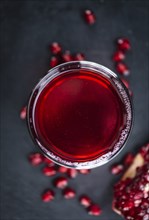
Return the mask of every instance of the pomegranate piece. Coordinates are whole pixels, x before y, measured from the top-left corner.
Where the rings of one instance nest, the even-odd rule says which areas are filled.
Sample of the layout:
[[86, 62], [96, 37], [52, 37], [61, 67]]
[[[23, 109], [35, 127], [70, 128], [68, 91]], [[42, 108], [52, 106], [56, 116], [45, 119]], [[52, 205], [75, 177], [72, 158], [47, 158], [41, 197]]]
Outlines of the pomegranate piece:
[[[136, 220], [144, 220], [149, 213], [149, 164], [145, 157], [141, 154], [141, 149], [140, 151], [134, 158], [129, 168], [127, 169], [122, 178], [114, 187], [114, 195], [113, 206], [113, 210], [119, 214], [125, 217], [125, 219]], [[126, 161], [128, 160], [128, 165], [133, 157], [129, 155]], [[129, 157], [131, 158], [129, 161]]]
[[81, 204], [85, 207], [89, 207], [90, 206], [92, 202], [90, 198], [86, 195], [81, 195], [83, 196], [80, 196], [79, 200]]
[[39, 153], [31, 153], [28, 158], [29, 162], [34, 166], [36, 166], [42, 163], [43, 161], [43, 155]]
[[54, 186], [58, 188], [63, 189], [68, 185], [68, 179], [64, 177], [59, 177], [55, 179], [54, 182]]
[[59, 43], [55, 42], [54, 42], [50, 45], [50, 49], [53, 54], [57, 54], [61, 52], [62, 50], [61, 45]]
[[128, 39], [124, 38], [119, 38], [117, 41], [118, 48], [121, 50], [122, 50], [126, 51], [131, 49], [130, 41]]
[[99, 205], [95, 204], [91, 204], [87, 209], [88, 213], [91, 215], [95, 216], [99, 216], [101, 213], [101, 207], [100, 209]]
[[130, 74], [130, 71], [126, 65], [127, 64], [125, 64], [121, 62], [120, 62], [116, 64], [116, 68], [117, 72], [121, 74], [126, 76]]
[[74, 178], [78, 175], [78, 171], [75, 169], [69, 169], [68, 168], [67, 173], [70, 178]]
[[129, 82], [125, 79], [121, 78], [121, 80], [127, 89], [129, 89]]
[[[143, 208], [144, 199], [147, 204], [148, 202], [148, 209], [149, 207], [149, 181], [146, 180], [145, 177], [149, 171], [149, 164], [146, 164], [139, 168], [135, 177], [128, 183], [123, 182], [123, 180], [121, 180], [125, 185], [123, 189], [117, 188], [115, 192], [114, 191], [115, 199], [114, 211], [115, 209], [120, 211], [120, 214], [126, 217], [127, 220], [129, 215], [130, 219], [135, 220], [137, 219], [135, 215], [136, 212], [139, 215], [137, 216], [141, 215], [142, 212], [144, 212], [144, 214], [142, 217], [146, 214], [147, 214], [147, 208]], [[118, 191], [121, 191], [121, 195], [120, 197], [120, 192]]]
[[22, 120], [26, 119], [27, 111], [27, 107], [26, 106], [22, 108], [20, 112], [20, 117]]
[[76, 194], [75, 190], [74, 190], [71, 188], [68, 187], [63, 190], [63, 194], [64, 198], [69, 199], [70, 199], [74, 198]]
[[70, 50], [69, 52], [68, 50], [64, 52], [61, 56], [62, 62], [66, 62], [73, 61], [73, 57], [70, 52]]
[[69, 169], [63, 166], [58, 166], [58, 172], [63, 173], [67, 173], [68, 170]]
[[116, 165], [112, 165], [111, 169], [111, 173], [115, 175], [119, 174], [123, 171], [124, 167], [123, 165], [119, 164], [114, 164]]
[[46, 176], [54, 176], [56, 173], [56, 169], [53, 165], [52, 167], [47, 166], [43, 168], [42, 173]]
[[58, 65], [59, 63], [58, 58], [54, 56], [53, 56], [50, 61], [50, 67], [52, 68]]
[[88, 174], [92, 171], [89, 169], [81, 169], [78, 171], [82, 174]]
[[126, 166], [131, 164], [133, 161], [134, 157], [132, 153], [128, 153], [127, 155], [126, 153], [126, 157], [125, 155], [123, 162], [125, 166], [126, 164]]
[[53, 200], [55, 196], [55, 194], [53, 190], [50, 189], [46, 191], [42, 194], [41, 198], [43, 202], [49, 202]]
[[125, 54], [121, 51], [116, 51], [113, 56], [112, 58], [114, 60], [112, 61], [119, 62], [125, 59]]
[[94, 15], [93, 11], [89, 10], [85, 10], [84, 15], [84, 16], [86, 23], [91, 25], [95, 23], [96, 19], [95, 15]]
[[77, 61], [85, 60], [85, 57], [83, 53], [78, 53], [74, 56], [74, 60]]

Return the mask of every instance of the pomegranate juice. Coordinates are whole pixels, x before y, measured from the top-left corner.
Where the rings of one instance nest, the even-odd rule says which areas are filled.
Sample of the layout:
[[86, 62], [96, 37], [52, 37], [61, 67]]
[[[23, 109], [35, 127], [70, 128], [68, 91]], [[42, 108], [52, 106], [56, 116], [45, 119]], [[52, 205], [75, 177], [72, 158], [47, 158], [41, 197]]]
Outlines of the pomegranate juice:
[[46, 149], [65, 160], [82, 162], [94, 160], [99, 157], [111, 151], [118, 139], [123, 128], [126, 123], [126, 112], [122, 101], [116, 89], [109, 79], [92, 71], [80, 69], [71, 71], [69, 71], [58, 76], [51, 80], [40, 93], [36, 103], [34, 121], [36, 129], [36, 133], [38, 133], [38, 137], [42, 142]]
[[47, 75], [40, 80], [33, 90], [28, 104], [27, 113], [27, 118], [29, 130], [34, 140], [46, 156], [50, 159], [59, 164], [70, 168], [83, 169], [93, 168], [108, 162], [111, 159], [122, 149], [129, 135], [132, 124], [132, 110], [130, 98], [127, 89], [117, 76], [117, 75], [107, 68], [99, 64], [87, 61], [72, 61], [60, 65], [50, 70]]

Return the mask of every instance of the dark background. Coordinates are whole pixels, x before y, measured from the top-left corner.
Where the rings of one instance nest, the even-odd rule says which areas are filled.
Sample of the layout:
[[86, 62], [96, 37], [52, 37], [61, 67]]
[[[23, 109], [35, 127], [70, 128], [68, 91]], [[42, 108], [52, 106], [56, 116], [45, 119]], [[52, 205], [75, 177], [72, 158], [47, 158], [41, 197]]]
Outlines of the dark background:
[[[112, 196], [112, 185], [120, 178], [111, 175], [109, 171], [110, 165], [118, 161], [129, 151], [136, 152], [139, 147], [148, 141], [149, 137], [149, 69], [148, 54], [149, 50], [148, 27], [148, 1], [142, 0], [81, 0], [75, 1], [61, 0], [37, 1], [33, 0], [27, 1], [1, 1], [1, 27], [1, 47], [0, 51], [1, 59], [1, 164], [1, 220], [91, 220], [95, 219], [108, 220], [119, 220], [122, 218], [114, 213], [111, 208]], [[130, 82], [133, 93], [134, 111], [135, 118], [132, 132], [124, 150], [111, 162], [101, 167], [92, 170], [91, 174], [87, 176], [80, 176], [76, 179], [70, 181], [70, 185], [76, 189], [78, 194], [87, 193], [97, 203], [103, 208], [103, 214], [99, 217], [93, 217], [88, 215], [75, 198], [73, 201], [64, 200], [58, 190], [56, 198], [52, 203], [45, 204], [40, 199], [40, 195], [44, 189], [51, 186], [51, 180], [41, 174], [40, 168], [35, 168], [30, 165], [27, 160], [27, 155], [31, 152], [36, 149], [28, 133], [25, 122], [20, 120], [19, 115], [20, 108], [26, 104], [29, 94], [33, 87], [38, 81], [47, 71], [49, 67], [50, 53], [48, 46], [51, 42], [56, 41], [60, 42], [64, 48], [76, 52], [81, 52], [85, 53], [87, 60], [94, 61], [104, 65], [115, 71], [114, 65], [111, 59], [112, 54], [115, 49], [114, 40], [120, 36], [126, 36], [131, 42], [132, 46], [132, 50], [128, 53], [126, 61], [131, 70], [131, 75], [127, 78]], [[91, 9], [96, 13], [97, 20], [96, 24], [92, 26], [87, 25], [82, 18], [82, 13], [86, 9]]]

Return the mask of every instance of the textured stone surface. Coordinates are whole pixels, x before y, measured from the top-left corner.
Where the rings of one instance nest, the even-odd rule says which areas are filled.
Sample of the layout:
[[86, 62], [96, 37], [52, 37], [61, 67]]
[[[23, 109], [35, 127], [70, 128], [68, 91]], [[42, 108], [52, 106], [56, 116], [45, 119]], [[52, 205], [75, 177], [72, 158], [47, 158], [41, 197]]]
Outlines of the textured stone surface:
[[[44, 189], [51, 186], [50, 180], [42, 175], [39, 168], [31, 167], [27, 160], [27, 155], [32, 151], [36, 150], [27, 130], [26, 124], [19, 117], [19, 112], [22, 106], [24, 106], [33, 87], [37, 82], [47, 71], [49, 67], [50, 53], [48, 45], [54, 41], [58, 41], [63, 46], [64, 50], [70, 50], [73, 52], [83, 52], [86, 56], [87, 60], [94, 61], [104, 65], [114, 70], [114, 66], [111, 57], [115, 49], [113, 40], [120, 36], [125, 36], [130, 39], [132, 46], [132, 51], [127, 53], [126, 64], [130, 67], [131, 73], [128, 79], [134, 94], [134, 114], [135, 112], [134, 126], [130, 137], [123, 151], [111, 162], [101, 167], [95, 169], [88, 175], [83, 175], [71, 181], [71, 185], [79, 194], [86, 193], [93, 199], [95, 203], [99, 203], [103, 210], [102, 215], [97, 219], [106, 220], [121, 220], [121, 217], [114, 213], [111, 208], [112, 196], [112, 186], [116, 181], [117, 177], [110, 175], [109, 168], [113, 162], [117, 162], [129, 151], [136, 151], [140, 145], [148, 142], [149, 124], [149, 61], [148, 53], [149, 49], [148, 32], [148, 2], [144, 0], [117, 0], [71, 1], [65, 0], [33, 1], [22, 1], [1, 1], [1, 23], [0, 27], [1, 31], [1, 47], [0, 51], [1, 59], [1, 134], [1, 188], [1, 220], [91, 220], [94, 218], [88, 215], [75, 199], [71, 201], [64, 200], [59, 192], [56, 198], [50, 204], [46, 204], [41, 201], [40, 196]], [[94, 26], [87, 25], [82, 17], [82, 13], [86, 9], [94, 10], [97, 20]]]

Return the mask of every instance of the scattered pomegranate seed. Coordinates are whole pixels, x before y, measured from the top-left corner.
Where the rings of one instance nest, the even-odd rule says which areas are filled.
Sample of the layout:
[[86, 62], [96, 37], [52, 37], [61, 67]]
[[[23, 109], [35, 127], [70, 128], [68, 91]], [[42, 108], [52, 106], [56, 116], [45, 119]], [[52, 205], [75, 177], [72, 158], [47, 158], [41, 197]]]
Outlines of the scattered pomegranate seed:
[[62, 57], [62, 61], [64, 62], [68, 62], [73, 60], [73, 58], [70, 52], [70, 50], [69, 52], [68, 50], [64, 52], [61, 57]]
[[113, 61], [117, 62], [121, 61], [125, 59], [125, 54], [121, 51], [116, 51], [113, 56]]
[[66, 187], [63, 191], [63, 196], [67, 199], [71, 199], [75, 197], [76, 193], [72, 188], [67, 187], [67, 189]]
[[92, 203], [90, 198], [88, 196], [84, 195], [83, 195], [81, 196], [80, 196], [79, 200], [82, 205], [86, 207], [89, 207], [91, 204]]
[[88, 174], [92, 171], [89, 169], [81, 169], [78, 171], [82, 174]]
[[116, 164], [112, 166], [111, 169], [111, 173], [115, 175], [120, 174], [123, 170], [124, 169], [123, 165], [119, 164]]
[[58, 65], [58, 58], [53, 56], [50, 61], [50, 67], [52, 68]]
[[117, 41], [118, 47], [120, 50], [124, 50], [125, 51], [130, 50], [131, 47], [130, 42], [128, 39], [124, 38], [119, 38]]
[[67, 173], [68, 170], [69, 169], [63, 166], [59, 166], [58, 168], [58, 172], [63, 173]]
[[128, 153], [125, 157], [123, 161], [124, 165], [130, 165], [132, 162], [134, 158], [134, 155], [132, 153]]
[[132, 90], [128, 89], [129, 95], [132, 96], [133, 96], [133, 94]]
[[121, 80], [127, 89], [129, 88], [129, 83], [126, 79], [122, 79], [121, 77]]
[[56, 173], [56, 169], [53, 165], [52, 167], [47, 166], [45, 167], [44, 167], [42, 171], [45, 176], [54, 176]]
[[34, 166], [36, 166], [42, 163], [43, 161], [43, 155], [39, 153], [31, 153], [28, 158], [29, 162]]
[[89, 214], [91, 215], [98, 216], [101, 214], [101, 207], [100, 209], [99, 205], [95, 204], [91, 204], [88, 208], [89, 209], [87, 209]]
[[74, 56], [74, 60], [78, 61], [85, 60], [85, 57], [83, 53], [78, 53]]
[[20, 117], [22, 120], [26, 119], [27, 109], [26, 105], [25, 107], [22, 108], [20, 112]]
[[120, 62], [116, 64], [116, 68], [117, 72], [120, 72], [118, 73], [122, 74], [126, 76], [130, 74], [130, 72], [127, 66], [125, 66], [127, 65], [121, 62]]
[[62, 50], [62, 49], [59, 43], [55, 42], [54, 42], [50, 45], [50, 49], [53, 54], [57, 54], [61, 52]]
[[49, 202], [53, 200], [55, 196], [55, 194], [53, 190], [49, 189], [50, 190], [45, 191], [42, 195], [41, 197], [43, 202]]
[[54, 162], [46, 157], [44, 157], [43, 162], [47, 164], [49, 166], [54, 166], [56, 164]]
[[89, 10], [85, 10], [84, 15], [85, 21], [89, 24], [91, 25], [95, 23], [96, 19], [95, 15], [94, 15], [93, 11]]
[[74, 178], [78, 175], [78, 171], [75, 169], [69, 169], [68, 168], [67, 173], [70, 178]]
[[143, 157], [144, 159], [148, 153], [149, 155], [149, 143], [141, 147], [140, 152], [140, 153]]
[[55, 179], [54, 182], [55, 187], [62, 189], [66, 187], [68, 184], [68, 179], [64, 177], [59, 177]]

